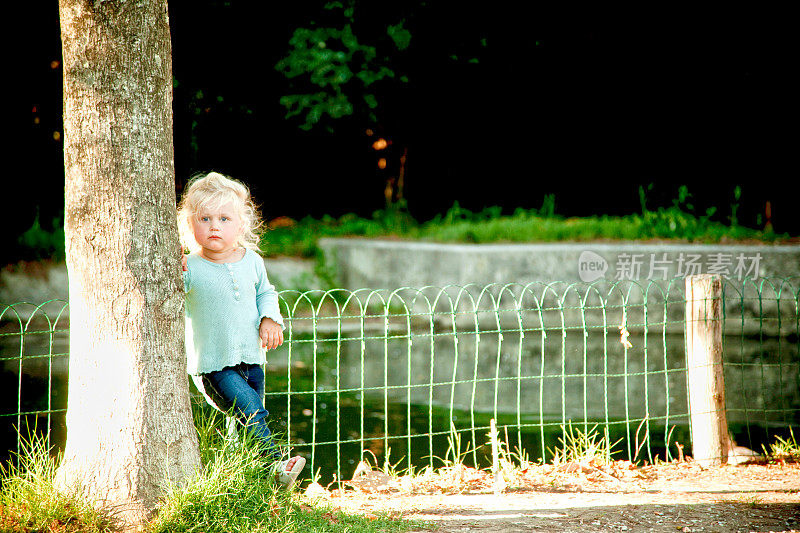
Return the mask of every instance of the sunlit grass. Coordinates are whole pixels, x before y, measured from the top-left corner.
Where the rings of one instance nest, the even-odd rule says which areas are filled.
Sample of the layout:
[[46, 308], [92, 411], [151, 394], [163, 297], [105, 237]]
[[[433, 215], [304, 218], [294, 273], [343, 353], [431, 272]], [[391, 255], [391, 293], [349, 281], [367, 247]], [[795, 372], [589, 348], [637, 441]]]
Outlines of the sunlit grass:
[[198, 476], [182, 486], [173, 488], [165, 498], [148, 530], [153, 533], [203, 532], [233, 533], [331, 531], [403, 531], [411, 528], [411, 523], [394, 518], [371, 515], [349, 514], [328, 507], [323, 503], [311, 505], [295, 489], [285, 490], [276, 483], [273, 462], [263, 454], [251, 435], [241, 430], [235, 438], [229, 438], [223, 428], [222, 415], [214, 411], [198, 409], [195, 414], [201, 448], [203, 470]]
[[43, 436], [33, 433], [21, 441], [20, 451], [5, 464], [0, 466], [0, 531], [11, 533], [46, 532], [60, 532], [65, 533], [78, 532], [95, 533], [114, 531], [112, 518], [90, 502], [77, 487], [71, 490], [63, 490], [56, 485], [56, 471], [60, 457], [51, 457], [50, 448]]
[[800, 444], [797, 443], [792, 428], [790, 427], [789, 437], [776, 436], [776, 441], [768, 446], [770, 447], [762, 446], [768, 460], [784, 463], [787, 462], [800, 462]]
[[[486, 444], [473, 448], [463, 444], [459, 433], [452, 424], [445, 457], [433, 457], [438, 464], [416, 470], [412, 467], [400, 471], [387, 461], [382, 468], [376, 462], [362, 461], [354, 474], [354, 480], [344, 482], [343, 487], [355, 489], [355, 493], [375, 491], [378, 486], [384, 490], [408, 494], [456, 494], [470, 491], [499, 493], [509, 490], [522, 490], [545, 486], [568, 486], [579, 476], [588, 474], [616, 483], [634, 466], [628, 461], [616, 461], [612, 459], [613, 449], [619, 442], [611, 443], [607, 434], [600, 435], [596, 426], [583, 431], [569, 424], [563, 427], [559, 444], [548, 451], [552, 458], [549, 464], [540, 459], [534, 461], [523, 447], [517, 446], [511, 451], [508, 435], [494, 426], [493, 420]], [[491, 452], [488, 466], [470, 465], [469, 455], [479, 449]], [[338, 491], [338, 495], [345, 496], [349, 493]]]
[[605, 465], [612, 462], [611, 458], [614, 446], [620, 442], [611, 443], [607, 433], [601, 436], [597, 431], [597, 425], [584, 431], [573, 427], [571, 423], [566, 426], [562, 426], [562, 436], [558, 438], [560, 445], [549, 451], [553, 458], [552, 462], [556, 466], [569, 463], [580, 463], [598, 465]]
[[[412, 239], [436, 242], [470, 243], [571, 242], [600, 241], [640, 241], [661, 240], [696, 243], [724, 243], [750, 241], [773, 243], [790, 239], [790, 235], [774, 233], [771, 228], [760, 230], [740, 225], [734, 215], [721, 220], [715, 207], [698, 214], [688, 200], [691, 195], [682, 188], [680, 197], [669, 206], [651, 209], [642, 203], [641, 212], [623, 216], [598, 215], [583, 217], [565, 217], [555, 214], [552, 201], [537, 209], [517, 209], [510, 214], [495, 206], [475, 212], [462, 208], [456, 203], [445, 213], [425, 222], [416, 221], [407, 211], [400, 208], [376, 211], [370, 219], [350, 214], [337, 218], [327, 216], [317, 219], [308, 217], [296, 222], [282, 221], [281, 225], [267, 231], [262, 238], [262, 249], [266, 255], [283, 255], [313, 257], [319, 255], [318, 240], [324, 237], [362, 237]], [[731, 205], [731, 212], [735, 213], [737, 205]]]
[[[318, 257], [320, 251], [317, 240], [324, 237], [361, 237], [409, 239], [460, 243], [537, 242], [634, 241], [663, 240], [698, 243], [718, 243], [752, 241], [771, 243], [785, 241], [797, 236], [775, 232], [757, 218], [756, 226], [767, 226], [762, 230], [743, 225], [737, 215], [741, 198], [738, 190], [731, 204], [723, 209], [711, 207], [701, 212], [690, 202], [692, 196], [684, 185], [669, 206], [648, 207], [647, 191], [641, 187], [639, 211], [632, 205], [631, 214], [622, 216], [598, 215], [579, 217], [567, 217], [556, 214], [554, 195], [546, 195], [540, 208], [518, 208], [512, 211], [495, 205], [476, 212], [463, 208], [457, 202], [447, 211], [428, 220], [416, 220], [403, 204], [376, 211], [370, 218], [348, 213], [337, 218], [327, 215], [320, 218], [306, 217], [297, 221], [282, 217], [274, 220], [262, 238], [261, 247], [266, 256]], [[52, 229], [43, 228], [37, 219], [21, 238], [20, 243], [30, 257], [63, 260], [63, 228], [58, 220], [53, 220]]]
[[[295, 489], [285, 490], [275, 480], [274, 464], [262, 451], [247, 432], [241, 431], [233, 438], [228, 437], [224, 427], [222, 414], [198, 408], [195, 413], [203, 466], [201, 472], [182, 485], [173, 487], [163, 498], [152, 521], [144, 529], [151, 533], [176, 533], [180, 532], [229, 533], [285, 532], [404, 531], [413, 528], [416, 524], [391, 515], [348, 513], [322, 502], [311, 503]], [[55, 477], [60, 457], [51, 457], [48, 443], [43, 436], [33, 436], [22, 441], [20, 453], [5, 465], [0, 466], [0, 531], [11, 533], [51, 532], [56, 533], [109, 533], [117, 530], [118, 523], [77, 489], [66, 491], [59, 490]]]

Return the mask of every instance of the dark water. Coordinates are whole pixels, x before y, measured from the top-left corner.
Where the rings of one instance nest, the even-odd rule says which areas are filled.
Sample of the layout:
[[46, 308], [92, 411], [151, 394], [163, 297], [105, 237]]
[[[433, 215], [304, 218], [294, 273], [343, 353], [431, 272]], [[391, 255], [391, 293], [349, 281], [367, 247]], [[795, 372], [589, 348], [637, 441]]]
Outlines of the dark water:
[[[420, 334], [411, 338], [366, 334], [354, 336], [296, 335], [290, 348], [286, 346], [268, 356], [266, 404], [272, 415], [272, 431], [288, 435], [296, 450], [309, 458], [308, 476], [318, 472], [322, 483], [349, 478], [358, 461], [365, 458], [382, 466], [386, 459], [399, 469], [441, 465], [452, 451], [451, 426], [459, 433], [465, 463], [485, 466], [489, 463], [488, 424], [493, 417], [510, 451], [522, 448], [532, 460], [550, 460], [567, 428], [608, 438], [614, 445], [613, 458], [644, 460], [677, 456], [677, 443], [690, 450], [683, 336], [631, 335], [632, 347], [625, 352], [618, 338], [597, 332], [568, 332], [565, 336], [509, 333]], [[783, 338], [725, 337], [725, 374], [729, 427], [738, 444], [757, 450], [800, 425], [800, 384], [797, 342]], [[34, 425], [40, 433], [49, 429], [52, 444], [59, 449], [65, 441], [64, 417], [68, 365], [66, 331], [53, 335], [26, 335], [22, 347], [18, 336], [0, 337], [0, 406], [0, 451], [17, 449], [17, 426], [24, 433]], [[50, 414], [15, 415], [50, 410]]]

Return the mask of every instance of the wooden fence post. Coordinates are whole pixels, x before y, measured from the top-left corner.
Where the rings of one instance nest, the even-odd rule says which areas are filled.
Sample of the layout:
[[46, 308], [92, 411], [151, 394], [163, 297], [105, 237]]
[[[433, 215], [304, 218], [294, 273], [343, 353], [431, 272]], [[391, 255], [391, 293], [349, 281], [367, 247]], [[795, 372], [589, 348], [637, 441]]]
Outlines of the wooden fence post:
[[728, 432], [722, 359], [722, 278], [718, 275], [701, 274], [687, 277], [685, 282], [686, 296], [685, 320], [686, 324], [687, 372], [692, 438], [692, 457], [702, 466], [715, 466], [727, 463], [730, 443]]

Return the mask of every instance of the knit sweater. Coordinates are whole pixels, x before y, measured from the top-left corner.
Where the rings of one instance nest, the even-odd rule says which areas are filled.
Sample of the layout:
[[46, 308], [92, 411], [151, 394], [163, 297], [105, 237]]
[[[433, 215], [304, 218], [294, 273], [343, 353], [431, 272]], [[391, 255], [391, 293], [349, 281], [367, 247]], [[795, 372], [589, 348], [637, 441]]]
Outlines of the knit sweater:
[[186, 294], [186, 343], [188, 372], [194, 375], [215, 371], [242, 363], [265, 364], [265, 351], [262, 347], [259, 332], [261, 319], [268, 316], [283, 327], [276, 290], [269, 282], [263, 260], [256, 252], [247, 249], [243, 258], [235, 263], [217, 263], [209, 261], [196, 254], [188, 255], [187, 263], [188, 270], [184, 272], [184, 286]]

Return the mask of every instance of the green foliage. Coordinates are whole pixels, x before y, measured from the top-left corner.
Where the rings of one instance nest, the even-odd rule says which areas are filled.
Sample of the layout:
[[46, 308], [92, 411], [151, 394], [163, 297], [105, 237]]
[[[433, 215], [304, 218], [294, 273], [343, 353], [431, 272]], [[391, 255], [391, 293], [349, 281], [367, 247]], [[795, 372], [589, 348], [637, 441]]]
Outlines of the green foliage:
[[43, 531], [52, 531], [97, 533], [114, 531], [112, 519], [89, 501], [77, 487], [67, 492], [58, 487], [56, 481], [56, 471], [61, 457], [51, 457], [50, 449], [44, 436], [34, 433], [21, 440], [20, 452], [4, 465], [0, 465], [0, 530], [12, 533]]
[[[195, 411], [203, 468], [197, 476], [181, 486], [172, 488], [163, 499], [153, 520], [146, 526], [145, 531], [164, 533], [171, 532], [244, 533], [282, 531], [286, 532], [405, 531], [415, 527], [415, 523], [384, 516], [348, 514], [320, 505], [310, 506], [301, 502], [295, 491], [280, 489], [275, 480], [274, 464], [264, 457], [250, 433], [241, 431], [234, 440], [223, 434], [223, 417], [219, 412], [198, 407]], [[110, 533], [118, 530], [112, 517], [100, 510], [77, 488], [70, 491], [61, 491], [56, 482], [56, 472], [60, 457], [51, 457], [45, 438], [34, 435], [22, 441], [21, 452], [5, 465], [0, 465], [0, 531], [12, 533], [30, 533], [42, 531], [56, 531], [66, 533]]]
[[[414, 219], [401, 204], [377, 211], [368, 219], [348, 213], [336, 219], [327, 215], [318, 220], [308, 217], [293, 226], [273, 229], [264, 234], [261, 245], [267, 255], [283, 255], [320, 258], [317, 242], [320, 237], [389, 237], [419, 239], [441, 242], [535, 242], [613, 240], [646, 240], [657, 239], [712, 243], [752, 240], [774, 242], [790, 238], [785, 234], [776, 234], [769, 228], [763, 231], [741, 226], [737, 214], [741, 200], [741, 189], [735, 187], [727, 225], [714, 218], [720, 213], [716, 207], [707, 208], [702, 214], [698, 214], [687, 186], [680, 187], [677, 196], [668, 207], [648, 208], [647, 194], [651, 186], [639, 188], [641, 213], [624, 216], [563, 217], [556, 214], [554, 194], [545, 195], [540, 209], [517, 209], [511, 214], [504, 214], [500, 206], [492, 206], [476, 212], [463, 208], [456, 201], [448, 211], [422, 223]], [[49, 227], [43, 227], [38, 214], [31, 227], [18, 238], [26, 256], [36, 259], [64, 260], [65, 255], [64, 231], [60, 217], [53, 218]]]
[[[298, 117], [303, 120], [299, 127], [307, 130], [324, 121], [325, 117], [336, 119], [355, 114], [365, 115], [372, 121], [376, 120], [379, 101], [375, 91], [370, 88], [373, 84], [395, 76], [395, 71], [389, 67], [389, 57], [378, 55], [377, 44], [365, 44], [356, 34], [353, 28], [354, 18], [354, 2], [349, 2], [346, 8], [341, 2], [331, 2], [325, 5], [326, 10], [336, 12], [340, 10], [341, 25], [335, 26], [296, 29], [289, 41], [290, 48], [287, 55], [274, 66], [299, 89], [295, 93], [282, 96], [279, 102], [287, 109], [286, 118]], [[401, 22], [387, 27], [387, 33], [397, 50], [405, 50], [410, 44], [411, 34]]]
[[201, 413], [196, 420], [204, 468], [196, 477], [183, 486], [173, 488], [167, 495], [150, 530], [154, 532], [174, 532], [195, 530], [201, 523], [204, 531], [267, 531], [266, 525], [270, 523], [280, 528], [286, 525], [288, 512], [272, 513], [273, 508], [284, 510], [291, 506], [291, 494], [278, 490], [270, 464], [263, 458], [249, 433], [242, 431], [237, 440], [225, 438], [221, 431], [223, 416], [215, 412], [195, 411]]
[[407, 29], [403, 27], [405, 21], [402, 21], [397, 24], [388, 26], [387, 33], [390, 36], [398, 50], [405, 50], [410, 46], [411, 34]]
[[49, 230], [41, 226], [39, 213], [37, 213], [32, 226], [19, 237], [18, 241], [25, 252], [24, 253], [32, 259], [52, 259], [58, 261], [65, 259], [65, 238], [64, 229], [62, 223], [62, 217], [54, 217], [51, 222]]
[[352, 214], [346, 214], [337, 219], [327, 215], [319, 219], [306, 217], [293, 226], [271, 229], [262, 235], [261, 248], [267, 256], [281, 255], [311, 257], [319, 257], [318, 239], [322, 237], [335, 237], [352, 236], [373, 237], [410, 235], [414, 233], [417, 223], [408, 213], [400, 209], [391, 208], [374, 212], [371, 218], [365, 218]]
[[617, 241], [671, 240], [685, 242], [714, 243], [754, 240], [765, 242], [779, 242], [791, 237], [786, 234], [776, 234], [769, 228], [763, 231], [745, 227], [737, 223], [728, 225], [714, 218], [718, 211], [714, 206], [697, 215], [690, 192], [683, 186], [670, 206], [648, 209], [644, 187], [639, 189], [642, 213], [623, 216], [564, 217], [555, 213], [555, 199], [553, 195], [545, 195], [540, 209], [516, 209], [512, 214], [504, 214], [501, 207], [494, 206], [475, 212], [465, 209], [457, 202], [446, 212], [420, 224], [405, 209], [396, 207], [375, 212], [371, 218], [363, 218], [349, 213], [337, 219], [327, 216], [319, 220], [307, 218], [290, 227], [269, 230], [263, 237], [262, 248], [267, 255], [288, 255], [312, 257], [318, 255], [317, 242], [320, 237], [343, 237], [347, 236], [405, 238], [440, 242], [485, 243], [498, 242]]
[[223, 416], [216, 411], [197, 407], [195, 417], [204, 469], [198, 476], [185, 485], [171, 490], [160, 506], [158, 514], [148, 528], [151, 533], [171, 533], [201, 531], [208, 533], [233, 533], [331, 531], [405, 531], [412, 527], [412, 523], [386, 517], [351, 515], [320, 505], [309, 506], [301, 502], [295, 491], [280, 489], [275, 480], [274, 464], [261, 453], [257, 444], [249, 433], [241, 431], [234, 440], [223, 435]]
[[800, 462], [800, 444], [797, 443], [791, 426], [789, 436], [785, 437], [775, 436], [775, 442], [769, 446], [769, 449], [763, 446], [765, 456], [771, 461], [780, 462]]
[[[322, 89], [315, 92], [285, 95], [279, 101], [287, 110], [286, 118], [305, 114], [301, 129], [308, 129], [322, 120], [325, 113], [334, 119], [353, 114], [354, 107], [348, 92], [352, 92], [351, 86], [360, 83], [359, 91], [388, 76], [393, 78], [394, 72], [384, 65], [377, 62], [375, 48], [360, 43], [348, 23], [341, 29], [333, 28], [297, 29], [289, 42], [292, 49], [287, 57], [278, 62], [276, 68], [288, 78], [304, 77], [307, 84]], [[377, 107], [377, 102], [373, 94], [361, 94], [370, 109]]]
[[731, 214], [729, 218], [731, 226], [738, 226], [738, 221], [737, 213], [739, 206], [739, 201], [741, 197], [741, 186], [736, 186], [734, 190], [734, 201], [731, 205]]
[[557, 465], [572, 463], [579, 463], [599, 465], [605, 465], [611, 463], [611, 457], [614, 452], [613, 449], [621, 440], [611, 444], [607, 429], [602, 437], [598, 434], [596, 425], [585, 431], [572, 427], [571, 421], [566, 427], [562, 425], [562, 436], [558, 438], [560, 446], [554, 449], [547, 449], [553, 457], [552, 464]]

